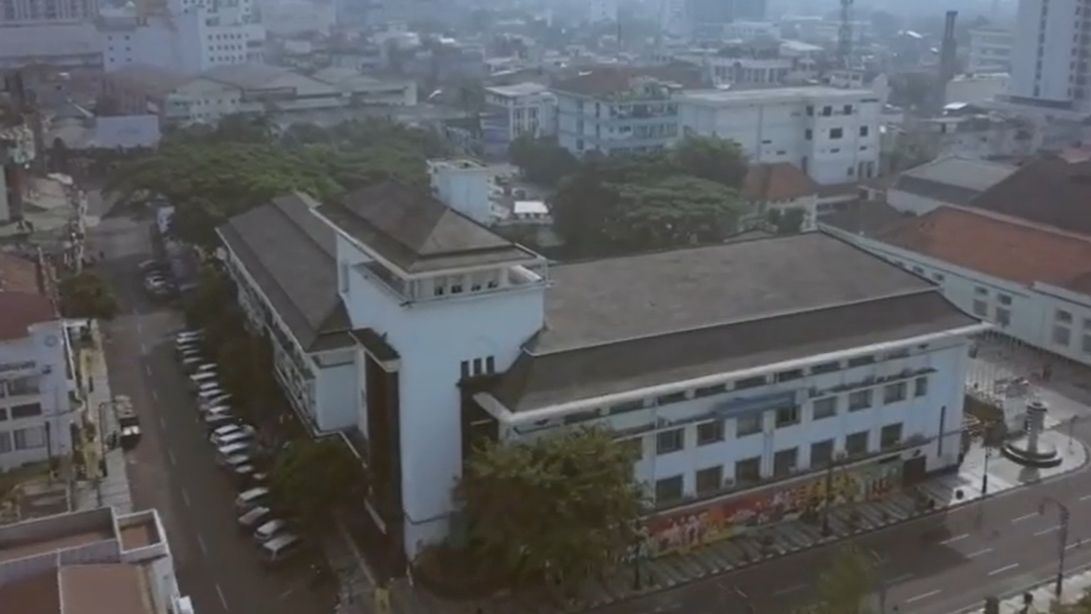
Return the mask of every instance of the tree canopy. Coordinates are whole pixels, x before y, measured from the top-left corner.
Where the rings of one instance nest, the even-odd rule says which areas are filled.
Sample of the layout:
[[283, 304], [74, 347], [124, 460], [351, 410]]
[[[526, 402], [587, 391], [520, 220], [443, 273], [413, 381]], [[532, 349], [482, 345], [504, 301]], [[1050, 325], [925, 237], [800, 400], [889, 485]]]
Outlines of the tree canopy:
[[536, 139], [526, 136], [521, 136], [513, 141], [508, 149], [512, 163], [519, 167], [528, 181], [549, 187], [555, 187], [561, 179], [577, 170], [580, 162], [569, 152], [551, 139], [540, 138]]
[[304, 525], [317, 526], [327, 518], [331, 509], [341, 501], [347, 500], [361, 483], [362, 468], [358, 461], [339, 440], [329, 439], [318, 441], [302, 439], [294, 441], [282, 448], [276, 458], [270, 478], [271, 494], [278, 503], [295, 514]]
[[870, 599], [875, 590], [877, 578], [874, 561], [870, 560], [858, 547], [850, 543], [838, 549], [826, 569], [820, 574], [817, 584], [819, 598], [816, 604], [802, 611], [806, 614], [876, 614]]
[[642, 504], [638, 488], [632, 480], [632, 457], [606, 431], [582, 430], [541, 438], [531, 443], [509, 444], [491, 443], [473, 452], [456, 490], [464, 504], [470, 549], [503, 570], [516, 581], [551, 581], [563, 584], [576, 582], [616, 563], [633, 544]]
[[62, 315], [72, 318], [91, 318], [112, 319], [117, 313], [118, 305], [116, 297], [110, 286], [96, 273], [88, 271], [68, 276], [62, 279], [59, 284], [60, 303]]
[[741, 188], [747, 173], [747, 163], [740, 147], [736, 142], [716, 137], [690, 136], [681, 141], [673, 151], [674, 162], [682, 171], [700, 178], [719, 183], [730, 187]]

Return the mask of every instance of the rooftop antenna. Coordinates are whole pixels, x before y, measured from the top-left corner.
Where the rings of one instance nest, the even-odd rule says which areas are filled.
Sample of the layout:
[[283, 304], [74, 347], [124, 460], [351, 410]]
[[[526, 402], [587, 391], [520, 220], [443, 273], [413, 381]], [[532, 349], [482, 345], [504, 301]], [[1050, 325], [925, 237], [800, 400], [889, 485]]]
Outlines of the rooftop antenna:
[[840, 4], [841, 10], [838, 43], [838, 56], [843, 68], [849, 68], [851, 63], [852, 45], [852, 24], [851, 19], [854, 0], [840, 0]]

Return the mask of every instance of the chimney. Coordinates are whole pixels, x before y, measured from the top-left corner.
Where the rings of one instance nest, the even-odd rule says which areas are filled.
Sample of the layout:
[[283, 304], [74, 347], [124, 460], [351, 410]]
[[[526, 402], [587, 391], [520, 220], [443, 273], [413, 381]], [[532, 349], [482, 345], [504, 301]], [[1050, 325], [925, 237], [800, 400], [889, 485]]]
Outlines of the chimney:
[[936, 89], [934, 93], [934, 111], [937, 115], [941, 113], [944, 105], [946, 93], [946, 87], [949, 81], [954, 78], [957, 48], [957, 42], [955, 36], [955, 25], [958, 12], [951, 10], [946, 12], [944, 34], [940, 51]]

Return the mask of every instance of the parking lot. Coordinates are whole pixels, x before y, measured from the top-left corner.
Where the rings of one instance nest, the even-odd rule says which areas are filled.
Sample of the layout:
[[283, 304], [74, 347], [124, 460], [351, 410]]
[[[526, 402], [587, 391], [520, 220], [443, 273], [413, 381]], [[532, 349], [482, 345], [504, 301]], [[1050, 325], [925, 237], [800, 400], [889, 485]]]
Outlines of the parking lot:
[[184, 592], [192, 596], [199, 612], [252, 612], [294, 614], [332, 612], [334, 582], [312, 588], [305, 565], [270, 571], [260, 563], [259, 550], [250, 534], [239, 531], [234, 504], [240, 488], [232, 477], [215, 462], [215, 453], [176, 355], [174, 332], [183, 328], [180, 314], [149, 297], [137, 265], [151, 256], [146, 224], [123, 218], [106, 218], [91, 234], [96, 249], [105, 252], [106, 260], [100, 267], [117, 288], [121, 309], [118, 317], [104, 326], [112, 392], [129, 396], [142, 424], [142, 439], [127, 456], [127, 467], [135, 508], [157, 507], [164, 518]]

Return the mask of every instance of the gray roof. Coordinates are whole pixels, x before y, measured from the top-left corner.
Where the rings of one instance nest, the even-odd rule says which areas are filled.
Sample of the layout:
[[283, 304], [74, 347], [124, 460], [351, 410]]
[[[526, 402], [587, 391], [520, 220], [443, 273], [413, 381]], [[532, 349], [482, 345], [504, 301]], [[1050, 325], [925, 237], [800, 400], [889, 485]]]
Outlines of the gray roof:
[[351, 326], [338, 294], [336, 262], [336, 236], [333, 230], [309, 211], [318, 203], [301, 192], [275, 198], [271, 202], [234, 217], [218, 229], [225, 244], [241, 262], [304, 349], [319, 351], [337, 346], [321, 338], [350, 330]]
[[890, 188], [958, 205], [965, 205], [978, 195], [1006, 178], [1017, 169], [1008, 165], [987, 161], [950, 156], [944, 157], [903, 172]]
[[944, 331], [973, 324], [977, 321], [957, 310], [935, 289], [913, 294], [831, 307], [796, 314], [784, 315], [653, 338], [641, 339], [575, 351], [536, 356], [524, 352], [492, 388], [493, 395], [510, 410], [518, 412], [541, 408], [558, 403], [594, 397], [838, 351]]
[[354, 191], [340, 198], [338, 202], [321, 205], [318, 211], [345, 233], [379, 253], [383, 257], [407, 273], [415, 273], [537, 259], [536, 255], [503, 238], [440, 202], [427, 193], [393, 182], [384, 183]]
[[129, 64], [107, 74], [107, 79], [115, 82], [127, 84], [133, 87], [137, 87], [149, 95], [160, 97], [165, 96], [177, 88], [192, 80], [190, 76], [174, 70], [158, 66], [143, 64]]
[[819, 227], [828, 226], [859, 235], [873, 235], [893, 226], [897, 225], [914, 216], [899, 211], [883, 201], [856, 201], [847, 205], [842, 209], [819, 217]]
[[902, 294], [932, 288], [929, 283], [841, 241], [820, 233], [807, 233], [794, 236], [591, 261], [550, 267], [551, 286], [546, 297], [546, 327], [529, 350], [537, 355], [642, 337], [649, 337]]
[[529, 81], [510, 85], [490, 86], [483, 88], [488, 92], [503, 96], [514, 97], [532, 95], [548, 91], [548, 87], [545, 84]]

